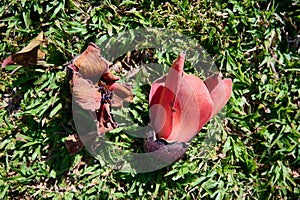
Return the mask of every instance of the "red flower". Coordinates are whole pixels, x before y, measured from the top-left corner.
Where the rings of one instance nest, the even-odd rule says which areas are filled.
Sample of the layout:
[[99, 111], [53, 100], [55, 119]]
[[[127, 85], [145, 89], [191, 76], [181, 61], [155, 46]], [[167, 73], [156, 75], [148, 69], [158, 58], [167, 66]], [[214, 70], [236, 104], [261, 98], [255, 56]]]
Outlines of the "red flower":
[[167, 75], [156, 80], [152, 85], [150, 93], [150, 123], [154, 130], [157, 134], [157, 138], [166, 140], [169, 142], [189, 142], [202, 128], [209, 120], [223, 108], [231, 96], [232, 88], [232, 83], [231, 79], [222, 79], [221, 75], [214, 75], [208, 78], [204, 81], [192, 74], [187, 74], [183, 71], [185, 55], [181, 53], [170, 69]]

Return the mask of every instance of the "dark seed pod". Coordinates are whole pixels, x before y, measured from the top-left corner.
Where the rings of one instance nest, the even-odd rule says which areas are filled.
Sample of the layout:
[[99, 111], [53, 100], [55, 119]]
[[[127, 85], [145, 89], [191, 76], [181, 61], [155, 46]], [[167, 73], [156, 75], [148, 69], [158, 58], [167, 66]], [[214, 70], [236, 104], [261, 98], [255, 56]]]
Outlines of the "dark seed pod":
[[177, 142], [169, 143], [166, 141], [162, 139], [156, 139], [156, 133], [153, 131], [151, 131], [147, 133], [147, 137], [144, 144], [144, 148], [145, 152], [157, 152], [157, 158], [162, 160], [166, 162], [173, 162], [182, 157], [188, 148], [188, 144], [183, 142]]

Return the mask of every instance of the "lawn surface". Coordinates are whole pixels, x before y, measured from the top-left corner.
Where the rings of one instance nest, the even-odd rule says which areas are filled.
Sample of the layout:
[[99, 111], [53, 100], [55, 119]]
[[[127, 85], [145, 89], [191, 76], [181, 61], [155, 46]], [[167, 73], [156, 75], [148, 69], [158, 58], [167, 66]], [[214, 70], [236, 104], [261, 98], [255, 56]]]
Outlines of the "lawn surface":
[[[181, 199], [297, 199], [300, 195], [300, 52], [300, 4], [298, 0], [286, 1], [254, 1], [250, 0], [212, 1], [205, 0], [193, 1], [105, 1], [59, 0], [50, 1], [44, 0], [1, 0], [0, 5], [0, 62], [10, 55], [19, 51], [43, 30], [46, 40], [42, 47], [46, 54], [46, 60], [43, 65], [24, 67], [17, 65], [10, 65], [0, 71], [0, 199], [31, 199], [35, 198], [72, 199]], [[70, 155], [64, 142], [68, 136], [76, 133], [72, 112], [72, 102], [67, 73], [65, 69], [67, 62], [87, 48], [89, 41], [99, 44], [106, 38], [120, 32], [141, 27], [155, 27], [175, 30], [196, 40], [209, 53], [224, 76], [233, 79], [233, 94], [225, 109], [226, 115], [217, 123], [222, 125], [216, 140], [205, 157], [200, 156], [199, 152], [207, 131], [214, 126], [213, 122], [207, 125], [193, 141], [185, 157], [168, 167], [151, 173], [137, 174], [133, 171], [123, 172], [113, 169], [97, 160], [85, 149], [74, 155]], [[140, 87], [134, 87], [134, 102], [128, 108], [129, 115], [136, 124], [148, 124], [148, 106], [147, 97], [150, 86]], [[110, 135], [116, 143], [127, 149], [142, 151], [143, 141], [126, 135], [121, 128]], [[169, 67], [177, 56], [171, 52], [163, 52], [146, 49], [141, 53], [150, 53], [154, 60]], [[128, 65], [134, 68], [142, 61], [138, 55], [133, 53]], [[131, 68], [123, 66], [122, 70], [126, 72]]]

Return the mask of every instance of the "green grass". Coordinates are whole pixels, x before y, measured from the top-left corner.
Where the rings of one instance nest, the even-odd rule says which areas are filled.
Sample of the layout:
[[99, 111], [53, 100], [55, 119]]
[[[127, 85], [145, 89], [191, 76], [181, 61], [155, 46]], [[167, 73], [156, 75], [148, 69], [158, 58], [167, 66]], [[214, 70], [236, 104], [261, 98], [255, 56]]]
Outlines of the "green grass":
[[[47, 66], [20, 67], [16, 65], [9, 66], [0, 72], [0, 139], [0, 199], [9, 198], [102, 199], [110, 198], [115, 199], [157, 198], [164, 199], [297, 199], [300, 195], [300, 72], [300, 50], [296, 40], [300, 30], [300, 4], [298, 0], [288, 1], [210, 1], [202, 0], [189, 2], [176, 0], [161, 3], [157, 1], [105, 1], [101, 3], [97, 1], [48, 0], [2, 0], [0, 4], [0, 61], [21, 49], [42, 30], [48, 42], [42, 47], [47, 54]], [[72, 116], [72, 101], [65, 67], [66, 63], [85, 49], [89, 42], [95, 42], [101, 38], [139, 27], [153, 27], [168, 28], [185, 34], [197, 40], [211, 55], [224, 76], [233, 79], [233, 94], [226, 108], [226, 117], [223, 121], [224, 129], [217, 139], [217, 143], [204, 159], [198, 156], [206, 132], [213, 124], [208, 124], [201, 134], [196, 137], [184, 158], [168, 167], [152, 173], [138, 174], [131, 172], [121, 172], [102, 165], [84, 149], [74, 156], [70, 156], [63, 142], [68, 135], [76, 133]], [[131, 115], [139, 123], [147, 123], [147, 94], [149, 88], [135, 88], [135, 102], [130, 108]], [[142, 142], [121, 136], [125, 134], [121, 131], [115, 138], [127, 148], [131, 149], [141, 148]], [[155, 55], [155, 59], [168, 65], [173, 62], [174, 55], [166, 53], [162, 55]]]

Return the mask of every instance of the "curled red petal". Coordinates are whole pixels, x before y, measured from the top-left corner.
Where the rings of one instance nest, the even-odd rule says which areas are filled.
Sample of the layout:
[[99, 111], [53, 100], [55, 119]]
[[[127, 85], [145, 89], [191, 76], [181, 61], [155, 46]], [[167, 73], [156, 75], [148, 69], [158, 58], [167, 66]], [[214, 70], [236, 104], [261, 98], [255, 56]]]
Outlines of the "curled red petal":
[[[156, 93], [157, 89], [161, 86], [164, 86], [166, 78], [166, 76], [164, 76], [156, 80], [155, 81], [151, 86], [149, 97], [150, 106], [150, 108], [152, 104], [156, 104], [159, 103], [160, 97], [158, 97], [158, 93], [157, 95]], [[156, 94], [156, 95], [155, 99], [153, 96], [155, 94]], [[160, 93], [159, 95], [161, 95]]]
[[169, 70], [167, 77], [166, 75], [165, 87], [172, 91], [176, 96], [178, 90], [181, 83], [182, 77], [184, 73], [183, 69], [184, 65], [185, 54], [181, 53], [175, 61], [172, 66]]
[[215, 115], [225, 106], [231, 95], [232, 87], [232, 83], [231, 79], [226, 79], [222, 80], [222, 78], [221, 74], [217, 74], [210, 77], [205, 80], [205, 83], [210, 93], [211, 98], [213, 102], [213, 111], [211, 115], [211, 118]]
[[179, 105], [174, 103], [175, 99], [175, 95], [172, 91], [167, 88], [163, 86], [160, 86], [156, 91], [154, 95], [153, 96], [153, 103], [150, 109], [150, 122], [155, 131], [159, 134], [159, 138], [162, 138], [167, 139], [171, 133], [175, 124], [173, 123], [179, 120], [176, 119], [181, 115], [180, 114], [180, 108], [176, 107]]
[[202, 80], [195, 76], [186, 74], [183, 72], [184, 58], [184, 54], [181, 54], [170, 69], [168, 75], [155, 81], [151, 88], [150, 95], [150, 122], [155, 131], [158, 133], [158, 138], [162, 138], [170, 141], [187, 142], [192, 139], [207, 122], [210, 118], [212, 111], [212, 106], [213, 104], [206, 86]]
[[120, 77], [113, 75], [113, 74], [108, 68], [102, 75], [101, 80], [103, 80], [107, 85], [111, 85], [120, 79]]
[[176, 99], [176, 95], [182, 78], [183, 72], [184, 58], [185, 54], [180, 54], [179, 56], [170, 69], [167, 76], [164, 77], [155, 81], [151, 89], [150, 94], [150, 123], [154, 129], [159, 135], [159, 137], [167, 139], [171, 133], [176, 123], [180, 117], [180, 109], [176, 103], [175, 104]]

